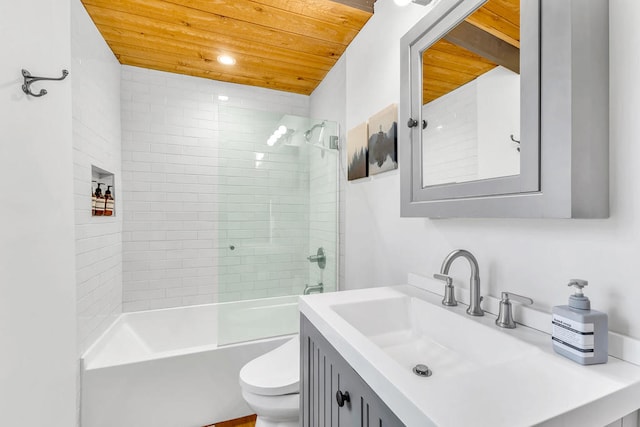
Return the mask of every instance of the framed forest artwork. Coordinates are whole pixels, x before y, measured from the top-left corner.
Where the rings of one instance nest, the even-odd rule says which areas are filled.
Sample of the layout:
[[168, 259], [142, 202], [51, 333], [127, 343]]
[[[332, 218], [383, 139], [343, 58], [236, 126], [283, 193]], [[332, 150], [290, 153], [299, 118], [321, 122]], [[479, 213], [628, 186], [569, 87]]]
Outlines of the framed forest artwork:
[[348, 131], [347, 136], [347, 152], [348, 174], [348, 179], [349, 181], [361, 178], [364, 178], [368, 176], [368, 133], [367, 123], [363, 123]]
[[398, 168], [397, 155], [397, 126], [398, 116], [396, 104], [393, 104], [376, 114], [369, 119], [368, 132], [368, 172], [369, 176], [396, 169]]

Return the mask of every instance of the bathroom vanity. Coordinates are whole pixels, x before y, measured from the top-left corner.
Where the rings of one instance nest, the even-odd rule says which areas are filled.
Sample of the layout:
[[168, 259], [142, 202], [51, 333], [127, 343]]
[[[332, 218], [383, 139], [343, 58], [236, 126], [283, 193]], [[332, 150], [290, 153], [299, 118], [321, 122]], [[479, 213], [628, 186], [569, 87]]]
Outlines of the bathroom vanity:
[[306, 317], [301, 316], [302, 376], [304, 380], [301, 389], [303, 426], [383, 426], [400, 426], [401, 422], [378, 396], [313, 325]]
[[[496, 316], [487, 311], [483, 317], [472, 317], [465, 313], [466, 306], [446, 307], [441, 305], [442, 296], [411, 284], [303, 297], [300, 302], [301, 317], [302, 399], [303, 426], [371, 425], [394, 426], [532, 426], [583, 426], [604, 427], [640, 409], [640, 367], [611, 356], [605, 365], [581, 366], [553, 353], [550, 334], [521, 325], [514, 329], [500, 329], [495, 324]], [[485, 297], [484, 306], [493, 307], [492, 297]], [[423, 279], [431, 285], [442, 286], [431, 279]]]

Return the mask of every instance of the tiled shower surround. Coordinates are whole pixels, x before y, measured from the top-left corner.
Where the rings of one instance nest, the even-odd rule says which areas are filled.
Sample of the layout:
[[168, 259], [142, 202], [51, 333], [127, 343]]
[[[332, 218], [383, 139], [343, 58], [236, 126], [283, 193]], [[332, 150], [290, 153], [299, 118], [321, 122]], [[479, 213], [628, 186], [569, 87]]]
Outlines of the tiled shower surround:
[[[320, 159], [319, 150], [308, 145], [277, 143], [271, 148], [266, 142], [284, 116], [308, 116], [308, 97], [123, 66], [122, 76], [123, 184], [123, 311], [130, 311], [301, 293], [314, 267], [305, 259], [313, 238], [326, 226], [309, 223], [310, 199], [310, 160], [314, 154]], [[335, 288], [335, 264], [330, 281]], [[218, 95], [228, 95], [228, 101], [219, 101]], [[329, 187], [336, 190], [335, 174]], [[335, 260], [335, 238], [331, 250]]]
[[92, 172], [92, 165], [115, 174], [115, 198], [118, 202], [121, 197], [121, 141], [119, 89], [121, 67], [91, 21], [81, 4], [72, 2], [72, 33], [71, 44], [73, 77], [70, 81], [72, 86], [73, 159], [74, 175], [75, 216], [77, 317], [78, 323], [77, 338], [78, 350], [81, 355], [115, 319], [122, 312], [122, 219], [120, 207], [116, 207], [116, 215], [109, 217], [92, 217], [90, 200]]

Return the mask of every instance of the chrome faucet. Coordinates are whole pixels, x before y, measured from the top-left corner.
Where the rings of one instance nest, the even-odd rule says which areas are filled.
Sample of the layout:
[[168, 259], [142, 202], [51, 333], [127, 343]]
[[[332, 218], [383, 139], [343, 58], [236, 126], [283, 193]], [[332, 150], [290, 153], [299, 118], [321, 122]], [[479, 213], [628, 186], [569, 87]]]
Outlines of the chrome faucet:
[[308, 286], [310, 285], [306, 284], [303, 293], [303, 295], [309, 295], [312, 293], [323, 293], [324, 287], [323, 283], [321, 282], [320, 282], [316, 285]]
[[477, 260], [469, 251], [461, 249], [457, 249], [448, 254], [441, 267], [440, 274], [444, 276], [448, 276], [449, 270], [451, 265], [454, 260], [460, 257], [466, 258], [469, 263], [471, 268], [470, 285], [470, 299], [469, 308], [466, 310], [467, 314], [474, 316], [483, 316], [484, 312], [480, 306], [483, 297], [480, 294], [480, 284], [479, 269]]

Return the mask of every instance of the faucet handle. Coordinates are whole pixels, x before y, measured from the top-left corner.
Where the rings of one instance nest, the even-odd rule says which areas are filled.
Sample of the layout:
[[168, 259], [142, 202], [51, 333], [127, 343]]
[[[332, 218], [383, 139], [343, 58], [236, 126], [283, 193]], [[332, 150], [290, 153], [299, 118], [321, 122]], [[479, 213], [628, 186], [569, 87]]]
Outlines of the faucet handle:
[[532, 305], [534, 301], [531, 298], [510, 292], [502, 292], [501, 295], [502, 301], [508, 301], [511, 299], [528, 305]]
[[436, 274], [432, 275], [435, 279], [440, 280], [445, 282], [445, 292], [443, 300], [442, 299], [442, 304], [446, 306], [457, 306], [457, 302], [455, 298], [454, 292], [454, 288], [452, 284], [452, 279], [450, 276], [442, 274]]
[[433, 277], [438, 280], [444, 281], [446, 284], [448, 286], [452, 285], [452, 279], [451, 277], [447, 275], [441, 274], [435, 273], [437, 274], [433, 274]]
[[315, 255], [311, 255], [306, 258], [312, 263], [317, 263], [320, 269], [324, 269], [326, 266], [326, 258], [325, 253], [323, 247], [319, 247]]
[[533, 304], [533, 300], [531, 298], [510, 292], [501, 292], [501, 300], [499, 304], [499, 312], [498, 317], [495, 322], [497, 326], [504, 328], [511, 329], [515, 328], [517, 323], [513, 320], [512, 309], [512, 305], [510, 299], [529, 305]]

